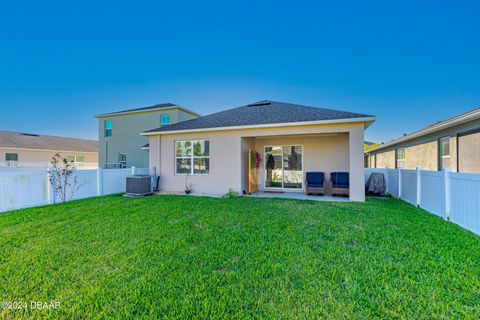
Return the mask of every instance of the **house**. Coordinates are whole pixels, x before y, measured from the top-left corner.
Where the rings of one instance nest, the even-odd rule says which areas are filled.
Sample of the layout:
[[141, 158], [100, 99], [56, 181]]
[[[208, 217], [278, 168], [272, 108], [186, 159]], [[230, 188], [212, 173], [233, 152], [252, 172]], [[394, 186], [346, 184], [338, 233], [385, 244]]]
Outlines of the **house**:
[[52, 157], [57, 153], [66, 158], [74, 162], [78, 169], [93, 169], [97, 167], [98, 159], [98, 146], [97, 141], [73, 138], [8, 131], [0, 131], [0, 167], [44, 167], [48, 166]]
[[363, 114], [319, 108], [266, 100], [147, 131], [141, 134], [149, 138], [149, 163], [150, 173], [160, 176], [160, 190], [176, 192], [184, 191], [186, 183], [191, 185], [193, 192], [212, 194], [224, 194], [230, 189], [239, 193], [248, 190], [249, 178], [249, 150], [254, 150], [260, 153], [262, 158], [257, 174], [259, 191], [281, 191], [303, 192], [306, 173], [312, 171], [325, 171], [328, 181], [330, 172], [344, 171], [350, 173], [350, 200], [364, 201], [364, 130], [374, 121], [375, 117]]
[[474, 173], [480, 173], [480, 107], [474, 110], [434, 124], [417, 131], [371, 149], [367, 151], [369, 158], [369, 167], [374, 168], [397, 168], [414, 169], [417, 167], [427, 170], [438, 170], [449, 169], [455, 172]]
[[198, 117], [198, 113], [192, 111], [174, 104], [167, 103], [97, 115], [98, 120], [99, 154], [99, 166], [102, 168], [121, 168], [133, 166], [138, 167], [148, 167], [148, 139], [139, 133], [156, 127], [160, 127], [168, 125]]

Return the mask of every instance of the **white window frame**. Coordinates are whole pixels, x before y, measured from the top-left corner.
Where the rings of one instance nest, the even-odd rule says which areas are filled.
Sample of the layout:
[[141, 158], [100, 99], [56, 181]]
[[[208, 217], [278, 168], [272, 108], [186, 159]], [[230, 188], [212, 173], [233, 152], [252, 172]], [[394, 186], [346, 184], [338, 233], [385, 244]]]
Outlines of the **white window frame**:
[[[263, 186], [265, 190], [284, 190], [294, 192], [303, 192], [305, 184], [304, 183], [305, 172], [304, 165], [304, 144], [291, 144], [289, 145], [265, 145], [263, 148], [263, 157], [264, 161], [263, 170], [264, 177]], [[301, 155], [302, 159], [301, 166], [302, 164], [302, 184], [301, 188], [284, 188], [284, 179], [283, 181], [284, 174], [284, 170], [283, 161], [284, 157], [283, 150], [284, 147], [291, 147], [300, 146], [302, 149]], [[266, 169], [267, 161], [267, 153], [266, 148], [272, 148], [275, 147], [282, 147], [282, 187], [266, 187], [267, 167]]]
[[[119, 168], [127, 168], [127, 154], [125, 153], [118, 153], [118, 164]], [[120, 161], [120, 156], [123, 155], [125, 159], [124, 161]]]
[[[185, 140], [175, 140], [174, 143], [174, 174], [177, 176], [185, 176], [190, 175], [201, 176], [205, 176], [210, 174], [211, 168], [210, 156], [211, 148], [210, 139], [189, 139]], [[207, 156], [194, 156], [193, 143], [196, 141], [208, 141], [209, 145], [209, 155]], [[177, 142], [188, 142], [186, 141], [191, 142], [192, 147], [192, 151], [190, 156], [189, 157], [177, 156], [176, 149]], [[205, 158], [209, 160], [209, 164], [208, 173], [194, 173], [194, 159], [202, 159], [200, 158]], [[191, 163], [190, 173], [177, 173], [177, 159], [190, 159]]]
[[[395, 168], [397, 169], [399, 168], [404, 169], [405, 167], [405, 161], [406, 157], [405, 152], [406, 148], [405, 147], [395, 148]], [[403, 157], [402, 159], [398, 158], [398, 150], [401, 150], [399, 149], [403, 149]], [[403, 162], [403, 166], [402, 167], [398, 166], [398, 162], [400, 161]]]
[[[451, 164], [451, 151], [450, 147], [451, 147], [450, 141], [450, 137], [449, 136], [445, 136], [440, 138], [439, 137], [438, 143], [439, 143], [438, 147], [439, 153], [439, 158], [438, 169], [441, 170], [447, 169], [451, 169], [452, 165]], [[442, 148], [442, 140], [445, 140], [443, 139], [447, 139], [449, 148], [449, 154], [447, 155], [443, 155], [441, 154]], [[449, 159], [450, 161], [450, 166], [448, 167], [444, 167], [443, 164], [443, 160], [445, 159]]]
[[[163, 126], [170, 125], [170, 114], [166, 113], [161, 113], [160, 116], [160, 125]], [[168, 117], [168, 123], [164, 123], [163, 121], [163, 117], [165, 116]]]
[[[104, 136], [105, 138], [109, 138], [113, 136], [113, 124], [111, 119], [105, 119], [104, 122]], [[107, 128], [107, 123], [110, 123], [111, 128]], [[107, 135], [107, 130], [111, 131], [110, 132], [110, 135]]]

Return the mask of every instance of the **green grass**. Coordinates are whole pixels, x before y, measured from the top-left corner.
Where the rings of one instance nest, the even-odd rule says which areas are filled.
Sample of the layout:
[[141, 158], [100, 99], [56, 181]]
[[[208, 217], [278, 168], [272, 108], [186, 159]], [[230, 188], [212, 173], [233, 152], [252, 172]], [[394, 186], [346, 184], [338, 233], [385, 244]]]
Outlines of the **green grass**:
[[434, 319], [445, 318], [480, 318], [480, 238], [409, 205], [395, 200], [369, 200], [365, 203], [335, 203], [253, 198], [221, 199], [174, 196], [158, 196], [141, 199], [125, 199], [118, 195], [71, 202], [66, 204], [21, 210], [0, 215], [0, 301], [60, 301], [60, 308], [49, 310], [5, 310], [0, 313], [0, 318], [30, 317], [37, 318], [109, 318], [113, 319], [136, 318], [331, 318], [335, 319], [376, 318]]

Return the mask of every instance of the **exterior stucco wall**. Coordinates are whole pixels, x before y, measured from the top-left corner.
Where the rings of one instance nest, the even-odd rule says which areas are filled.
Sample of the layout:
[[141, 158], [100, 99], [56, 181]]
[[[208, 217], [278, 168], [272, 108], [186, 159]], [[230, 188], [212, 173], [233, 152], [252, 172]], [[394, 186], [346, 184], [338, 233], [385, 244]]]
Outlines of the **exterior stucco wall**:
[[98, 154], [96, 153], [75, 152], [63, 151], [34, 150], [10, 149], [6, 149], [2, 148], [0, 151], [0, 162], [5, 162], [5, 153], [14, 153], [18, 154], [18, 162], [24, 164], [49, 164], [52, 157], [58, 152], [62, 157], [70, 156], [71, 155], [84, 156], [84, 162], [87, 163], [94, 164], [98, 163]]
[[[423, 136], [378, 150], [368, 153], [371, 155], [376, 155], [376, 167], [381, 168], [386, 167], [391, 168], [395, 168], [395, 149], [405, 147], [405, 169], [414, 169], [417, 167], [428, 170], [438, 170], [439, 166], [438, 147], [438, 140], [443, 137], [450, 137], [450, 159], [452, 171], [458, 171], [457, 162], [474, 163], [480, 162], [480, 155], [473, 156], [469, 150], [479, 150], [480, 153], [480, 147], [476, 147], [477, 139], [471, 139], [464, 148], [464, 151], [457, 155], [457, 135], [468, 131], [480, 128], [480, 119], [459, 125], [431, 134]], [[480, 173], [480, 169], [469, 169], [470, 163], [464, 171], [460, 166], [460, 172], [473, 172]], [[369, 165], [374, 168], [375, 162], [372, 158]], [[473, 151], [473, 154], [477, 153]]]
[[[391, 168], [395, 168], [395, 152], [393, 151], [385, 151], [387, 152], [379, 153], [375, 153], [376, 159], [376, 167], [379, 168], [385, 168], [383, 167]], [[375, 166], [375, 161], [372, 161], [372, 165]]]
[[[182, 192], [185, 187], [185, 175], [175, 175], [175, 163], [174, 144], [176, 140], [210, 139], [210, 173], [206, 175], [194, 175], [187, 178], [194, 192], [216, 194], [225, 194], [230, 188], [239, 193], [245, 188], [247, 171], [245, 173], [248, 148], [251, 144], [251, 139], [255, 138], [255, 146], [258, 150], [257, 142], [263, 145], [257, 138], [278, 140], [280, 135], [285, 141], [289, 135], [308, 135], [324, 133], [335, 133], [336, 135], [319, 139], [310, 138], [301, 141], [312, 147], [309, 151], [309, 160], [304, 159], [308, 164], [308, 169], [318, 168], [314, 163], [319, 160], [327, 169], [349, 171], [351, 184], [350, 200], [364, 201], [363, 160], [363, 122], [346, 125], [320, 125], [280, 127], [191, 133], [163, 134], [160, 139], [160, 150], [154, 151], [159, 153], [159, 163], [153, 156], [149, 157], [153, 162], [149, 163], [150, 171], [155, 167], [160, 169], [160, 190]], [[323, 155], [319, 149], [328, 148]], [[319, 157], [327, 160], [311, 159], [313, 157]], [[334, 151], [340, 153], [333, 155]], [[327, 141], [329, 138], [335, 141]], [[349, 159], [353, 159], [353, 164]]]
[[438, 154], [438, 143], [435, 139], [435, 141], [428, 142], [412, 146], [405, 149], [405, 169], [414, 169], [417, 167], [427, 170], [438, 170], [438, 160], [437, 162]]
[[[196, 116], [178, 109], [167, 109], [138, 113], [133, 113], [121, 115], [103, 116], [98, 119], [99, 151], [99, 163], [102, 168], [107, 163], [118, 163], [118, 154], [122, 153], [126, 154], [127, 162], [127, 167], [131, 166], [140, 167], [148, 167], [149, 159], [149, 150], [142, 150], [142, 146], [148, 143], [148, 138], [139, 134], [143, 132], [160, 127], [161, 125], [161, 114], [168, 114], [170, 118], [170, 124], [175, 123], [196, 117]], [[112, 120], [112, 137], [105, 137], [104, 130], [104, 124], [105, 120]]]

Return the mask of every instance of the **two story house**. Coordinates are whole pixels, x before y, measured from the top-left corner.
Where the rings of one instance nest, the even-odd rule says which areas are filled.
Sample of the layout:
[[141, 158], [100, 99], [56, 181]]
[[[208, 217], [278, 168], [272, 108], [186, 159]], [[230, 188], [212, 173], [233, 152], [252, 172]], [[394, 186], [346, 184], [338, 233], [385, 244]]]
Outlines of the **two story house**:
[[132, 166], [139, 167], [148, 167], [149, 151], [148, 138], [140, 135], [140, 133], [157, 127], [161, 127], [187, 120], [196, 118], [200, 116], [198, 113], [183, 107], [170, 103], [164, 103], [151, 106], [108, 113], [97, 115], [99, 123], [98, 139], [99, 163], [99, 168], [123, 168]]

